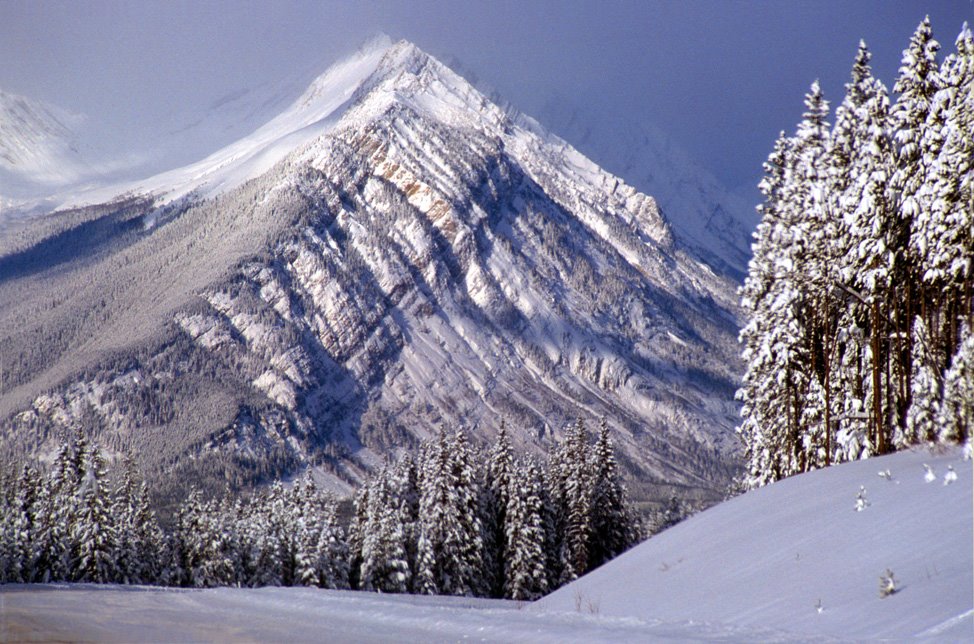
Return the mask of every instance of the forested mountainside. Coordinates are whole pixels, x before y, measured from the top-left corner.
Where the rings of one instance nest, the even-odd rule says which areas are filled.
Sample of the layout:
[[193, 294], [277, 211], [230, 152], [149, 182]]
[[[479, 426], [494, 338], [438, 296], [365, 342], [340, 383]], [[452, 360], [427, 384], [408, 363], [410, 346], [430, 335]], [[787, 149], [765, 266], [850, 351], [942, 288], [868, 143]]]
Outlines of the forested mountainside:
[[955, 48], [940, 64], [929, 20], [921, 22], [904, 53], [891, 101], [884, 83], [872, 76], [869, 49], [861, 42], [844, 99], [835, 112], [835, 125], [828, 124], [829, 106], [816, 82], [806, 97], [806, 111], [794, 137], [781, 135], [767, 163], [761, 189], [766, 198], [743, 294], [748, 321], [742, 333], [747, 364], [741, 396], [744, 421], [739, 431], [746, 447], [748, 485], [759, 486], [799, 472], [926, 443], [969, 443], [974, 422], [974, 336], [971, 331], [974, 291], [974, 42], [966, 24], [957, 38]]
[[135, 185], [121, 199], [53, 214], [7, 238], [0, 261], [0, 350], [3, 378], [0, 400], [5, 451], [47, 453], [67, 433], [82, 429], [116, 455], [126, 451], [138, 459], [161, 498], [179, 498], [190, 483], [217, 490], [295, 474], [310, 466], [334, 486], [357, 482], [387, 456], [443, 429], [467, 428], [474, 443], [489, 441], [505, 418], [518, 450], [541, 451], [577, 416], [592, 424], [607, 417], [635, 497], [645, 499], [680, 494], [716, 499], [735, 471], [735, 389], [740, 367], [735, 338], [738, 326], [735, 285], [684, 250], [654, 202], [539, 128], [523, 129], [518, 116], [496, 106], [454, 73], [407, 42], [363, 54], [324, 75], [284, 115], [247, 139], [191, 167]]

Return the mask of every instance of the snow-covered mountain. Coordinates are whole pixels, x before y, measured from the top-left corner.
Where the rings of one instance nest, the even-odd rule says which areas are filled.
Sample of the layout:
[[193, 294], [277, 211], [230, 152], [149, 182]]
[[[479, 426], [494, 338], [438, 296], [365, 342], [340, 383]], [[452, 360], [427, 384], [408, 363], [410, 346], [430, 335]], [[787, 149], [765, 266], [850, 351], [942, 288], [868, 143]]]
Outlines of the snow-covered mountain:
[[84, 174], [84, 160], [78, 148], [76, 129], [82, 118], [41, 102], [21, 96], [0, 91], [0, 205], [49, 188], [54, 185], [65, 185], [76, 181]]
[[548, 102], [538, 116], [539, 120], [605, 169], [621, 177], [641, 192], [653, 195], [678, 240], [697, 251], [716, 270], [725, 272], [740, 280], [746, 272], [750, 254], [751, 234], [758, 222], [754, 205], [728, 189], [709, 171], [703, 167], [661, 130], [646, 121], [624, 121], [602, 118], [590, 108], [573, 105], [571, 100], [560, 97]]
[[523, 449], [542, 450], [571, 418], [609, 418], [638, 498], [667, 496], [675, 485], [687, 493], [715, 499], [735, 468], [735, 389], [739, 368], [735, 285], [685, 249], [653, 200], [604, 170], [530, 119], [490, 101], [455, 73], [409, 43], [378, 42], [328, 70], [293, 104], [250, 135], [189, 166], [120, 186], [83, 191], [64, 198], [76, 208], [42, 219], [6, 240], [0, 262], [0, 328], [11, 330], [0, 346], [7, 357], [0, 406], [8, 446], [42, 451], [50, 437], [85, 426], [108, 444], [140, 453], [153, 480], [223, 486], [314, 467], [336, 482], [353, 481], [388, 454], [442, 429], [466, 426], [477, 440], [488, 441], [505, 418]]

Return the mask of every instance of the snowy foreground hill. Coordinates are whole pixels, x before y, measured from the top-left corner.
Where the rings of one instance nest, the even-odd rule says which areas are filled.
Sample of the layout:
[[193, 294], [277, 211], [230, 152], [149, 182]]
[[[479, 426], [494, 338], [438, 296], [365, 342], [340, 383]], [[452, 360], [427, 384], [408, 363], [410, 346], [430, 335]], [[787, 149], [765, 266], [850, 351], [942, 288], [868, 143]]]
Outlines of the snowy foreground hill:
[[[843, 641], [923, 639], [938, 641], [971, 641], [974, 625], [972, 586], [972, 463], [955, 450], [932, 453], [922, 450], [843, 465], [788, 479], [718, 505], [666, 531], [574, 583], [533, 604], [493, 600], [385, 595], [300, 588], [185, 590], [83, 586], [8, 586], [0, 590], [0, 640], [150, 641], [277, 640], [300, 641], [587, 641]], [[879, 577], [889, 569], [896, 581], [896, 592], [880, 598]], [[924, 465], [928, 464], [936, 476], [928, 482]], [[958, 479], [944, 484], [951, 467]], [[857, 501], [863, 486], [865, 502]]]

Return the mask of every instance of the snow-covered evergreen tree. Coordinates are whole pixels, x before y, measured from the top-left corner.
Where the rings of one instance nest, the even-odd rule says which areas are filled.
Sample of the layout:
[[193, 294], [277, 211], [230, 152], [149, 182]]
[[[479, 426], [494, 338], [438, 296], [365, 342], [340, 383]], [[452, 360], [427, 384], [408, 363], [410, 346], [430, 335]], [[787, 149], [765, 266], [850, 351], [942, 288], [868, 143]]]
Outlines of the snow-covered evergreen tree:
[[485, 595], [487, 590], [484, 578], [482, 528], [480, 522], [479, 499], [473, 456], [464, 430], [457, 430], [450, 445], [451, 469], [451, 481], [457, 506], [459, 555], [456, 576], [451, 580], [454, 586], [451, 594], [476, 595]]
[[112, 555], [116, 566], [117, 582], [125, 584], [151, 584], [158, 582], [160, 571], [160, 553], [162, 536], [154, 515], [151, 509], [147, 485], [136, 476], [134, 463], [129, 458], [114, 490], [111, 509], [116, 528], [115, 551]]
[[589, 558], [588, 569], [593, 569], [619, 555], [637, 542], [639, 535], [636, 521], [632, 514], [626, 498], [626, 492], [621, 480], [607, 423], [603, 417], [592, 459], [592, 487], [590, 503], [591, 541], [588, 554]]
[[[760, 187], [765, 198], [748, 273], [741, 295], [747, 319], [741, 335], [746, 370], [738, 397], [743, 404], [739, 434], [744, 443], [747, 471], [744, 482], [752, 487], [819, 466], [894, 450], [931, 437], [936, 409], [947, 358], [958, 350], [961, 322], [972, 314], [974, 243], [974, 101], [974, 42], [966, 25], [956, 42], [956, 49], [939, 68], [929, 20], [922, 21], [904, 53], [895, 88], [898, 95], [892, 108], [884, 85], [871, 75], [869, 49], [860, 42], [844, 101], [836, 112], [835, 127], [827, 133], [827, 108], [816, 84], [806, 98], [806, 112], [794, 138], [780, 137], [765, 167], [766, 175]], [[955, 433], [937, 433], [937, 440], [965, 440]]]
[[895, 446], [899, 449], [922, 442], [934, 442], [937, 437], [937, 418], [939, 411], [942, 386], [942, 376], [939, 365], [942, 361], [937, 358], [925, 323], [922, 317], [917, 317], [914, 324], [913, 339], [912, 373], [910, 383], [912, 400], [907, 414], [905, 428], [902, 432], [897, 432], [894, 437]]
[[591, 518], [591, 496], [592, 480], [589, 464], [589, 448], [587, 433], [581, 418], [569, 428], [564, 443], [560, 446], [563, 455], [561, 461], [562, 470], [561, 475], [564, 487], [564, 534], [562, 545], [563, 584], [587, 572], [592, 533]]
[[411, 583], [411, 573], [407, 559], [405, 538], [398, 500], [392, 487], [392, 469], [388, 467], [373, 479], [370, 485], [368, 514], [362, 551], [361, 578], [360, 586], [364, 590], [373, 590], [381, 592], [403, 593], [408, 591]]
[[943, 86], [934, 98], [929, 120], [938, 125], [940, 146], [936, 157], [929, 168], [927, 182], [920, 190], [929, 206], [918, 214], [912, 241], [920, 262], [921, 276], [928, 298], [927, 309], [941, 315], [931, 317], [930, 329], [935, 344], [944, 355], [952, 355], [956, 349], [959, 336], [959, 319], [971, 312], [971, 293], [974, 286], [974, 180], [974, 60], [974, 40], [966, 26], [957, 39], [957, 49], [945, 62], [943, 68]]
[[483, 570], [481, 527], [478, 509], [478, 492], [475, 488], [475, 478], [470, 453], [465, 434], [460, 430], [449, 440], [444, 432], [429, 451], [422, 481], [416, 591], [431, 594], [470, 595], [486, 593]]
[[325, 588], [344, 589], [349, 588], [348, 549], [346, 539], [338, 520], [338, 512], [336, 503], [332, 500], [327, 500], [322, 515], [322, 521], [317, 549], [319, 565], [319, 585]]
[[70, 579], [72, 547], [72, 529], [78, 513], [78, 499], [76, 492], [81, 482], [81, 462], [80, 455], [86, 448], [86, 441], [80, 436], [74, 440], [62, 443], [55, 458], [49, 478], [49, 484], [42, 492], [40, 512], [41, 516], [38, 538], [38, 557], [36, 582], [62, 581]]
[[512, 447], [505, 423], [502, 421], [495, 443], [488, 455], [481, 484], [481, 519], [484, 536], [484, 565], [486, 581], [491, 596], [500, 597], [505, 593], [505, 548], [508, 518], [509, 494], [514, 466]]
[[897, 79], [893, 89], [898, 97], [891, 111], [892, 124], [896, 142], [896, 171], [892, 181], [900, 192], [905, 216], [914, 217], [921, 207], [915, 201], [921, 185], [929, 173], [924, 166], [930, 161], [921, 147], [923, 134], [934, 97], [941, 85], [937, 57], [940, 45], [933, 37], [930, 21], [928, 16], [917, 27], [903, 56]]
[[540, 469], [536, 463], [529, 460], [526, 465], [512, 470], [507, 480], [508, 490], [506, 496], [507, 503], [504, 540], [503, 562], [504, 566], [504, 596], [510, 599], [531, 601], [546, 593], [549, 587], [546, 570], [545, 539], [543, 520], [543, 506], [541, 490], [542, 478]]
[[13, 482], [14, 486], [3, 524], [3, 532], [0, 536], [0, 579], [6, 582], [25, 583], [33, 581], [37, 573], [39, 520], [40, 480], [37, 470], [29, 465], [25, 465], [19, 477]]
[[97, 446], [87, 444], [81, 455], [83, 476], [76, 494], [77, 502], [77, 512], [76, 519], [69, 531], [73, 548], [71, 578], [76, 581], [103, 583], [114, 581], [116, 574], [114, 555], [116, 551], [116, 529], [111, 512], [112, 506], [107, 482], [105, 462]]
[[545, 537], [544, 550], [545, 554], [546, 578], [551, 588], [557, 588], [565, 577], [562, 557], [563, 549], [565, 518], [565, 483], [562, 476], [562, 451], [556, 448], [549, 456], [547, 466], [543, 473], [542, 498], [542, 521]]
[[757, 486], [776, 480], [796, 471], [795, 453], [799, 432], [798, 396], [804, 388], [801, 366], [802, 325], [800, 319], [800, 295], [794, 280], [795, 262], [790, 253], [793, 231], [797, 231], [794, 210], [788, 206], [786, 196], [790, 194], [791, 168], [795, 165], [794, 142], [781, 134], [765, 166], [765, 176], [759, 187], [766, 200], [761, 207], [762, 220], [757, 229], [748, 274], [741, 292], [743, 307], [749, 317], [741, 332], [745, 373], [737, 397], [742, 403], [742, 424], [737, 430], [744, 443], [747, 468], [746, 485]]
[[362, 553], [368, 520], [369, 494], [369, 485], [363, 485], [356, 494], [353, 503], [353, 514], [348, 533], [349, 579], [352, 588], [360, 588]]
[[295, 548], [293, 586], [319, 586], [320, 568], [317, 548], [321, 523], [320, 516], [320, 498], [316, 487], [310, 475], [306, 475], [301, 481], [295, 484], [291, 491], [292, 505], [290, 515], [291, 529], [295, 532], [294, 539]]
[[965, 323], [960, 344], [944, 377], [944, 392], [937, 423], [940, 441], [958, 443], [966, 443], [970, 441], [974, 427], [974, 336], [969, 325]]

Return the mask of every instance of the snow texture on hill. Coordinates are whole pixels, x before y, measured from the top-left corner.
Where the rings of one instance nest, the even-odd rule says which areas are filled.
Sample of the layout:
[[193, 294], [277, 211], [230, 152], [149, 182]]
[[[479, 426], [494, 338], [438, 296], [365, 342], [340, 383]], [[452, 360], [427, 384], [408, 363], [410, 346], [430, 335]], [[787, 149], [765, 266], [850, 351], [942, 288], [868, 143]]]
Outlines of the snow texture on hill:
[[[365, 642], [439, 642], [469, 640], [490, 642], [793, 641], [856, 641], [916, 639], [943, 642], [969, 642], [974, 626], [974, 599], [972, 595], [972, 469], [955, 451], [937, 454], [916, 451], [844, 465], [788, 479], [716, 506], [657, 536], [578, 581], [535, 603], [294, 588], [188, 590], [82, 585], [0, 586], [0, 640], [195, 641], [227, 640]], [[880, 599], [878, 577], [889, 567], [897, 580], [897, 592]], [[854, 509], [860, 486], [866, 486], [869, 505], [859, 513]], [[959, 475], [953, 484], [942, 483], [949, 466]], [[926, 483], [923, 463], [930, 464], [938, 476]]]
[[[956, 448], [933, 453], [923, 449], [845, 464], [779, 481], [707, 510], [666, 531], [532, 605], [530, 610], [544, 613], [594, 607], [600, 615], [634, 619], [717, 623], [739, 628], [762, 627], [810, 637], [829, 637], [852, 640], [928, 638], [940, 641], [970, 641], [974, 627], [974, 578], [972, 504], [972, 465]], [[879, 576], [891, 569], [898, 590], [884, 599], [879, 596]], [[928, 482], [924, 464], [931, 465], [935, 478]], [[951, 468], [958, 475], [955, 483], [945, 483]], [[861, 487], [865, 487], [865, 504], [856, 502]]]
[[[109, 205], [78, 211], [96, 219], [57, 234], [59, 245], [74, 234], [97, 235], [91, 255], [45, 274], [44, 245], [25, 233], [20, 252], [0, 263], [0, 313], [26, 342], [37, 343], [41, 331], [61, 341], [72, 334], [41, 326], [36, 315], [54, 300], [65, 324], [101, 320], [82, 336], [91, 355], [176, 332], [140, 356], [65, 383], [79, 352], [64, 350], [62, 362], [41, 356], [43, 369], [23, 369], [17, 412], [7, 433], [29, 436], [55, 435], [84, 421], [138, 443], [164, 431], [211, 453], [251, 453], [255, 446], [282, 450], [303, 466], [318, 461], [326, 444], [333, 468], [348, 478], [379, 463], [386, 454], [446, 428], [466, 427], [486, 443], [504, 417], [519, 430], [519, 446], [540, 452], [570, 419], [608, 417], [640, 497], [669, 493], [656, 487], [674, 484], [715, 497], [733, 474], [737, 407], [732, 398], [739, 372], [736, 286], [677, 243], [655, 202], [537, 125], [492, 102], [452, 71], [409, 43], [377, 43], [326, 72], [287, 110], [249, 136], [197, 163], [126, 187], [129, 204], [117, 212]], [[224, 412], [179, 419], [186, 406], [217, 409], [194, 400], [219, 388], [212, 382], [177, 382], [214, 375], [234, 381], [219, 384]], [[112, 276], [111, 285], [85, 280], [86, 270]], [[114, 192], [88, 193], [79, 200], [108, 201]], [[148, 428], [133, 400], [162, 427]], [[189, 397], [174, 404], [171, 390]], [[202, 432], [189, 437], [187, 424]]]

